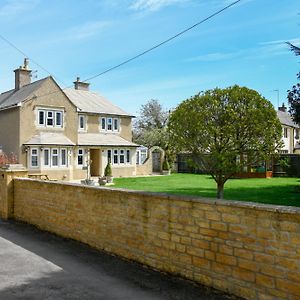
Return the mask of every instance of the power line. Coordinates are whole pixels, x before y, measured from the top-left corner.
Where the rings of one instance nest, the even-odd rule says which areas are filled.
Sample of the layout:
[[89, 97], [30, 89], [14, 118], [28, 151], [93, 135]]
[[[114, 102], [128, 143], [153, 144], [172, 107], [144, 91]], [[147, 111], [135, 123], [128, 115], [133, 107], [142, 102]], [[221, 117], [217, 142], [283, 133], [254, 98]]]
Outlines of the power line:
[[[191, 26], [174, 35], [169, 38], [138, 54], [133, 57], [122, 62], [100, 73], [86, 79], [82, 82], [90, 81], [109, 72], [130, 62], [150, 52], [178, 37], [209, 20], [242, 1], [243, 0], [237, 0], [228, 5], [212, 14], [202, 20]], [[39, 95], [39, 98], [57, 93], [60, 91], [54, 91], [46, 94]], [[23, 52], [11, 43], [4, 38], [4, 40], [17, 50], [24, 55], [24, 52]], [[68, 86], [62, 89], [63, 90], [70, 88], [73, 86]], [[0, 38], [2, 38], [3, 40], [3, 38], [0, 34]], [[52, 75], [51, 74], [47, 71], [50, 75]]]
[[1, 39], [13, 48], [18, 52], [22, 54], [23, 56], [27, 58], [37, 66], [44, 71], [54, 78], [58, 81], [62, 83], [64, 83], [60, 80], [45, 68], [42, 66], [36, 61], [30, 57], [24, 52], [14, 44], [2, 35], [0, 33], [0, 39]]
[[158, 44], [129, 59], [128, 59], [123, 62], [104, 71], [91, 77], [84, 80], [82, 81], [84, 82], [89, 81], [93, 79], [103, 75], [111, 71], [128, 63], [146, 54], [163, 45], [180, 36], [196, 27], [209, 20], [228, 9], [233, 6], [242, 1], [243, 0], [238, 0], [234, 2], [221, 9], [195, 24], [189, 27]]

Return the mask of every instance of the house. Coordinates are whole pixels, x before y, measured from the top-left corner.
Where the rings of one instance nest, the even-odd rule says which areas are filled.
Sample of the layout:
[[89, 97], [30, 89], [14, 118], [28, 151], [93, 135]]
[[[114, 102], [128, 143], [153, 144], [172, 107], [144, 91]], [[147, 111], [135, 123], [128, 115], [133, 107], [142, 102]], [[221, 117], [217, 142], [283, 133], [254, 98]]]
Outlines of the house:
[[281, 123], [283, 132], [282, 133], [282, 140], [284, 145], [280, 151], [280, 153], [285, 154], [300, 154], [300, 127], [296, 124], [293, 121], [284, 104], [282, 104], [282, 106], [278, 108], [277, 115]]
[[64, 179], [69, 180], [86, 178], [88, 168], [92, 176], [103, 176], [106, 165], [110, 160], [114, 177], [136, 175], [136, 151], [137, 145], [132, 142], [132, 120], [133, 116], [115, 105], [102, 96], [89, 90], [89, 83], [81, 82], [79, 78], [74, 82], [74, 88], [62, 89], [51, 76], [31, 83], [31, 71], [28, 66], [28, 59], [24, 59], [24, 65], [15, 70], [15, 88], [0, 94], [0, 144], [5, 153], [14, 153], [17, 157], [18, 162], [22, 164], [28, 169], [30, 174], [44, 174], [53, 179]]

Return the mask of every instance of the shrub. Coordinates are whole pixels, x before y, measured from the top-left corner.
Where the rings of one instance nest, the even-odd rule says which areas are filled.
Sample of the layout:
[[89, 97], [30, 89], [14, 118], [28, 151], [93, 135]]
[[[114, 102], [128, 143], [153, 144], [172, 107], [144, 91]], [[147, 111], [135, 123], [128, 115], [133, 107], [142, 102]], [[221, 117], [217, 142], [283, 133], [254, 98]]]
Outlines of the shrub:
[[166, 158], [163, 162], [162, 169], [165, 170], [170, 170], [170, 166], [168, 161]]
[[108, 177], [112, 177], [112, 171], [110, 162], [108, 162], [105, 168], [104, 175], [104, 176]]

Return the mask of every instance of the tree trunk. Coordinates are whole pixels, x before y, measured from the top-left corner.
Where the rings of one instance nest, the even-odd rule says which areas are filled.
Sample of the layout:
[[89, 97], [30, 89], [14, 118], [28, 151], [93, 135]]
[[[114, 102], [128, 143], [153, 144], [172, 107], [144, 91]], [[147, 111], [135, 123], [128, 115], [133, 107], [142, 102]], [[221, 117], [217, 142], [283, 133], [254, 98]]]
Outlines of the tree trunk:
[[217, 199], [223, 199], [224, 187], [224, 183], [222, 182], [218, 182], [217, 185]]

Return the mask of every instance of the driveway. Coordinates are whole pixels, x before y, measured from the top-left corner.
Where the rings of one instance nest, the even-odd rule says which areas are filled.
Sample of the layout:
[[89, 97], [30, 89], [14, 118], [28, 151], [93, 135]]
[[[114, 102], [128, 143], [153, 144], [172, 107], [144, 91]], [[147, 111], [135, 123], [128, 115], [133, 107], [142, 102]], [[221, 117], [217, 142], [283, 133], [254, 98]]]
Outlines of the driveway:
[[137, 299], [141, 300], [156, 299], [230, 299], [226, 295], [181, 279], [165, 275], [143, 267], [137, 263], [129, 262], [96, 250], [78, 242], [62, 238], [39, 230], [32, 226], [17, 222], [0, 220], [0, 299], [8, 300], [13, 299], [41, 299], [45, 300], [52, 299], [81, 299], [109, 299]]

